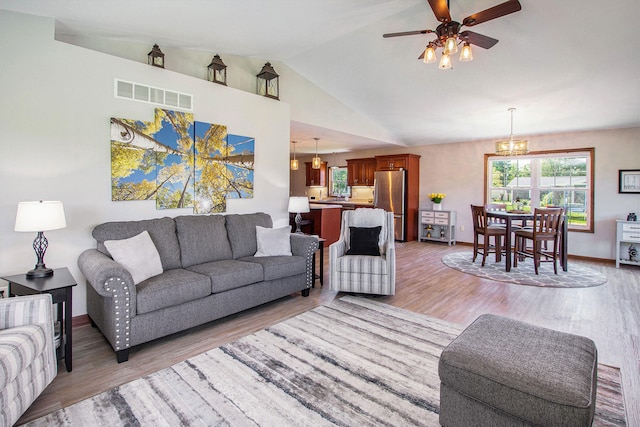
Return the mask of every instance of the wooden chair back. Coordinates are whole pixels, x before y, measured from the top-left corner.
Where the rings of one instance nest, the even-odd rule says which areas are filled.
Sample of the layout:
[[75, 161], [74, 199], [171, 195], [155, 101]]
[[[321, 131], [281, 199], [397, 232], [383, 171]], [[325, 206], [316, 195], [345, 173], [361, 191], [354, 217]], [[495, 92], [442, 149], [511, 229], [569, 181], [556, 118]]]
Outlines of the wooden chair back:
[[557, 208], [534, 208], [534, 214], [535, 222], [533, 231], [534, 235], [534, 241], [536, 236], [546, 236], [550, 237], [558, 235], [563, 214], [563, 210], [562, 206]]
[[471, 205], [472, 217], [473, 224], [474, 228], [474, 231], [479, 232], [483, 232], [487, 225], [487, 221], [486, 210], [484, 206]]

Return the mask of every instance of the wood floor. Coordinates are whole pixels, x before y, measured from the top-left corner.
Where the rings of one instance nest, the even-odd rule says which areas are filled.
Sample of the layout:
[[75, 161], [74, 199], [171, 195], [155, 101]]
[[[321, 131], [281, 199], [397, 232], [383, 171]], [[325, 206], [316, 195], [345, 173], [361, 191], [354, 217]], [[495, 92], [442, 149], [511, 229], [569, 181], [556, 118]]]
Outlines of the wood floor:
[[[599, 263], [570, 259], [570, 263], [583, 263], [607, 275], [609, 281], [604, 285], [592, 288], [570, 289], [541, 288], [495, 282], [462, 273], [445, 266], [441, 261], [442, 256], [452, 251], [470, 250], [469, 246], [460, 245], [451, 247], [437, 243], [397, 243], [397, 295], [388, 297], [372, 296], [375, 300], [466, 326], [482, 313], [500, 314], [542, 326], [586, 336], [595, 341], [599, 351], [599, 362], [621, 368], [628, 426], [640, 427], [640, 269], [628, 265], [617, 270], [612, 262]], [[19, 423], [33, 419], [152, 372], [296, 315], [341, 296], [328, 289], [328, 249], [325, 249], [325, 286], [312, 289], [310, 297], [291, 296], [206, 325], [134, 348], [127, 363], [117, 364], [114, 352], [97, 330], [85, 325], [74, 327], [73, 372], [68, 374], [61, 363], [58, 376], [25, 414]]]

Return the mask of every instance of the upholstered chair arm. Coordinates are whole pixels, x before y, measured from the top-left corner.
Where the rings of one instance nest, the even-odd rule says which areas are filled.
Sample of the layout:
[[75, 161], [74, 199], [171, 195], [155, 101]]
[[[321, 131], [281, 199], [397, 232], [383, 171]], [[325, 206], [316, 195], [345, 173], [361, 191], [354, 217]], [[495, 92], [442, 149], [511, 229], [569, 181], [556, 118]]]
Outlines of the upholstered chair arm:
[[136, 315], [136, 287], [129, 271], [106, 255], [95, 249], [90, 249], [83, 252], [78, 259], [78, 266], [87, 280], [87, 311], [93, 323], [98, 326], [117, 353], [118, 362], [126, 361], [128, 357], [128, 350], [130, 346], [130, 319]]
[[0, 299], [0, 330], [21, 326], [33, 324], [43, 324], [48, 337], [50, 331], [53, 342], [53, 327], [52, 298], [50, 294], [39, 294], [37, 295]]
[[114, 293], [114, 289], [119, 288], [125, 290], [129, 293], [131, 298], [135, 298], [136, 294], [135, 285], [132, 277], [129, 271], [120, 264], [101, 252], [95, 249], [89, 249], [80, 254], [78, 261], [78, 266], [90, 285], [92, 286], [97, 293], [103, 297], [112, 298]]
[[315, 252], [319, 249], [319, 244], [318, 240], [315, 236], [307, 235], [300, 233], [292, 233], [290, 238], [292, 255], [297, 256], [303, 256], [306, 260], [306, 278], [307, 288], [311, 288], [314, 282], [313, 259]]

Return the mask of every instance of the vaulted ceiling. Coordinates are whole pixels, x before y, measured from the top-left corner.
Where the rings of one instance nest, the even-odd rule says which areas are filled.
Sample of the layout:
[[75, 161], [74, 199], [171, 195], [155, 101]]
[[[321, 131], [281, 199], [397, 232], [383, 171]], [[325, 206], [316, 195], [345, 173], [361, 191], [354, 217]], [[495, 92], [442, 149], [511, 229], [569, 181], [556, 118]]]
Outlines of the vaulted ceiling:
[[[510, 117], [507, 108], [515, 107], [514, 131], [518, 135], [527, 135], [640, 126], [640, 2], [636, 0], [521, 0], [522, 11], [472, 27], [473, 31], [498, 39], [499, 43], [489, 50], [475, 48], [473, 62], [461, 63], [455, 57], [452, 70], [439, 70], [436, 64], [425, 64], [417, 59], [433, 36], [428, 34], [384, 39], [382, 33], [436, 28], [438, 23], [426, 0], [100, 0], [0, 0], [0, 8], [56, 18], [58, 32], [116, 40], [239, 55], [281, 61], [331, 95], [388, 131], [402, 145], [410, 146], [505, 137], [509, 135]], [[505, 0], [450, 0], [451, 15], [455, 21], [495, 5]], [[327, 132], [334, 141], [332, 151], [339, 151], [355, 137]], [[319, 130], [302, 127], [292, 130], [292, 137], [310, 140]], [[368, 146], [383, 145], [386, 141], [366, 141]]]

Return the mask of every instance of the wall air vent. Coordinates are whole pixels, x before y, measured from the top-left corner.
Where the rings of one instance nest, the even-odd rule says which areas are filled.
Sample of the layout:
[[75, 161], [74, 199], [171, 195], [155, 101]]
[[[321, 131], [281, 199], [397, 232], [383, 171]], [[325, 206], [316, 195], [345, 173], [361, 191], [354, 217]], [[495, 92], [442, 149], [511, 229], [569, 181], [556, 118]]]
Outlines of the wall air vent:
[[166, 107], [175, 108], [192, 111], [192, 95], [160, 88], [152, 87], [147, 85], [116, 79], [114, 81], [114, 97], [119, 98], [151, 103]]

